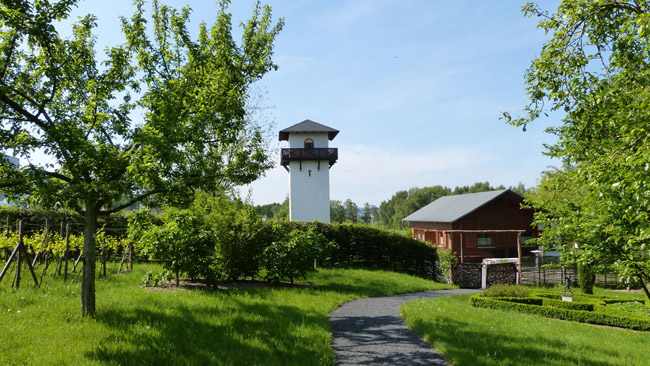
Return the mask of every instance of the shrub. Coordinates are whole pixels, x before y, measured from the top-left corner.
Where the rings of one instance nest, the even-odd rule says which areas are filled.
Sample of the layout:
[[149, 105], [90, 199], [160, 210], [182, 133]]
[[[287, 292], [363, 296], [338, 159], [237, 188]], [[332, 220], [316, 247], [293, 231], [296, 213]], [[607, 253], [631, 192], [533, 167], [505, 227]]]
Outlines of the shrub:
[[567, 309], [573, 310], [590, 311], [594, 311], [595, 303], [571, 302], [566, 301], [551, 299], [543, 299], [543, 306], [548, 306]]
[[520, 298], [524, 298], [529, 296], [529, 291], [526, 287], [518, 285], [496, 284], [491, 286], [482, 292], [480, 296], [489, 297], [503, 297]]
[[452, 251], [446, 252], [439, 251], [437, 254], [439, 259], [438, 263], [439, 263], [438, 267], [440, 272], [437, 276], [439, 280], [444, 280], [448, 283], [454, 283], [452, 276], [453, 272], [453, 268], [455, 268], [458, 262], [458, 258], [455, 252]]
[[294, 278], [301, 276], [305, 276], [309, 270], [313, 269], [314, 262], [320, 255], [328, 244], [324, 236], [316, 231], [314, 227], [309, 227], [306, 232], [294, 229], [287, 233], [285, 227], [281, 225], [276, 228], [276, 236], [280, 239], [272, 243], [264, 251], [264, 258], [266, 274], [265, 277], [272, 282], [278, 282], [287, 277], [293, 285]]
[[226, 197], [209, 200], [206, 204], [210, 211], [207, 216], [215, 236], [215, 266], [216, 274], [220, 277], [235, 280], [241, 277], [253, 277], [257, 275], [261, 266], [261, 262], [266, 240], [262, 228], [263, 223], [255, 208], [238, 201], [231, 201]]
[[608, 313], [618, 313], [623, 312], [629, 314], [632, 316], [650, 319], [650, 308], [646, 307], [643, 302], [635, 301], [627, 301], [625, 302], [610, 303], [606, 305], [601, 307], [601, 311]]
[[161, 272], [154, 276], [152, 272], [149, 270], [141, 280], [142, 285], [146, 287], [154, 287], [161, 286], [167, 283], [172, 277], [172, 273], [166, 270]]
[[349, 223], [339, 224], [330, 224], [315, 223], [307, 225], [313, 225], [325, 236], [327, 240], [336, 242], [338, 246], [336, 250], [324, 264], [333, 267], [345, 266], [350, 267], [364, 267], [405, 273], [429, 279], [437, 279], [436, 268], [438, 257], [435, 247], [423, 242], [396, 233], [366, 225]]
[[214, 278], [211, 266], [213, 261], [214, 245], [214, 237], [203, 217], [197, 215], [189, 210], [169, 210], [166, 215], [162, 226], [152, 226], [141, 234], [142, 248], [143, 254], [153, 256], [161, 260], [165, 269], [173, 271], [176, 276], [176, 283], [178, 286], [181, 272], [193, 279], [200, 278]]

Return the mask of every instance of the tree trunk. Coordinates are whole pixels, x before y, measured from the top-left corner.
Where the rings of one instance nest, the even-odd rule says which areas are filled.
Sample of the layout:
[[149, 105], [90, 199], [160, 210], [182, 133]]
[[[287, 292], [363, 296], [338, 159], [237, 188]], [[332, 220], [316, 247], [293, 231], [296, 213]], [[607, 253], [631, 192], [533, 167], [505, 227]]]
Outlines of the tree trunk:
[[95, 249], [97, 225], [97, 212], [94, 200], [87, 200], [86, 205], [84, 233], [83, 260], [83, 272], [81, 293], [82, 307], [82, 316], [94, 317], [96, 312], [95, 303]]
[[650, 292], [645, 284], [644, 280], [644, 276], [643, 275], [639, 275], [640, 281], [640, 283], [645, 293], [649, 300], [650, 300]]

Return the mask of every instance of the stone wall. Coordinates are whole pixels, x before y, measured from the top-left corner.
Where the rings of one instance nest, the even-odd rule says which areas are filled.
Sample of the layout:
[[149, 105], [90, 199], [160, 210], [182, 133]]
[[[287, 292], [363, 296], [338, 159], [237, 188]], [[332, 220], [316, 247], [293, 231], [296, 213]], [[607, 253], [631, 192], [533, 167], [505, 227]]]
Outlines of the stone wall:
[[487, 266], [487, 288], [494, 284], [516, 284], [517, 268], [516, 263], [503, 263], [501, 264], [492, 264]]
[[[459, 264], [455, 267], [453, 276], [454, 282], [457, 285], [461, 288], [481, 288], [482, 281], [482, 264], [474, 263], [465, 263], [463, 264]], [[494, 284], [516, 284], [517, 266], [513, 263], [504, 263], [502, 264], [492, 264], [487, 267], [487, 285], [488, 287]]]
[[475, 263], [467, 263], [461, 264], [459, 263], [454, 270], [454, 276], [453, 274], [454, 283], [461, 288], [481, 288], [481, 271], [482, 265]]

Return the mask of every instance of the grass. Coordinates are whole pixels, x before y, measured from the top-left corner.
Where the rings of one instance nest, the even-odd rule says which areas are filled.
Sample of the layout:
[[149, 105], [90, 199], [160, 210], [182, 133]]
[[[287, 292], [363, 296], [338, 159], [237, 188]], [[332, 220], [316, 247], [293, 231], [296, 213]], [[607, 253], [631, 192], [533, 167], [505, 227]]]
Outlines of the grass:
[[41, 288], [33, 288], [24, 276], [19, 290], [10, 288], [11, 276], [0, 282], [0, 365], [163, 365], [190, 365], [207, 364], [230, 365], [333, 365], [335, 360], [331, 344], [329, 312], [343, 303], [357, 298], [445, 288], [449, 286], [401, 274], [379, 271], [355, 270], [320, 270], [309, 274], [307, 281], [315, 286], [299, 287], [262, 288], [243, 290], [185, 290], [158, 292], [146, 290], [139, 286], [140, 280], [147, 271], [160, 272], [160, 266], [137, 264], [133, 273], [97, 278], [97, 319], [80, 318], [80, 279], [65, 285], [60, 278], [48, 278]]
[[[597, 366], [612, 365], [648, 365], [647, 346], [650, 342], [650, 332], [640, 332], [622, 329], [590, 325], [546, 318], [540, 316], [472, 307], [469, 303], [469, 295], [458, 296], [412, 302], [403, 305], [401, 311], [409, 327], [433, 345], [457, 366], [470, 365], [589, 365]], [[596, 294], [626, 298], [646, 298], [641, 294], [623, 293], [598, 289]]]

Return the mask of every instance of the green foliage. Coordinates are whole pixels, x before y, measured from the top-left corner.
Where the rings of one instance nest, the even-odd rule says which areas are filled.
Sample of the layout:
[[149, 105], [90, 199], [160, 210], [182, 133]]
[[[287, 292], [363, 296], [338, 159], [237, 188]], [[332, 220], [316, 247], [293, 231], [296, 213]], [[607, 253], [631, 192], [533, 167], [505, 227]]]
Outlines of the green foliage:
[[[84, 216], [86, 265], [83, 270], [82, 313], [93, 316], [95, 312], [94, 288], [95, 238], [98, 217], [112, 214], [143, 200], [163, 200], [171, 204], [187, 204], [195, 190], [250, 183], [272, 166], [265, 147], [260, 126], [250, 121], [246, 108], [250, 86], [275, 67], [272, 61], [273, 42], [283, 26], [283, 19], [274, 24], [270, 8], [257, 4], [251, 20], [244, 22], [241, 43], [233, 39], [231, 14], [227, 13], [227, 1], [220, 2], [214, 25], [200, 24], [196, 33], [189, 30], [190, 9], [175, 10], [154, 0], [151, 11], [146, 11], [144, 0], [135, 1], [135, 12], [131, 18], [122, 18], [124, 44], [105, 48], [103, 57], [97, 57], [96, 37], [93, 32], [98, 20], [89, 14], [72, 25], [72, 37], [63, 40], [56, 29], [63, 25], [75, 0], [57, 1], [40, 0], [3, 2], [0, 19], [4, 31], [0, 34], [0, 51], [3, 56], [0, 75], [0, 148], [28, 161], [35, 151], [45, 152], [51, 164], [17, 167], [0, 158], [0, 193], [9, 196], [22, 195], [46, 208], [52, 208], [57, 201]], [[136, 123], [131, 119], [137, 108], [142, 120]]]
[[258, 210], [259, 216], [268, 220], [272, 220], [276, 221], [287, 220], [289, 219], [289, 199], [288, 197], [281, 203], [283, 204], [275, 203], [268, 204], [266, 205], [256, 206]]
[[[502, 189], [506, 188], [503, 186], [493, 187], [487, 182], [482, 183], [476, 183], [471, 186], [456, 187], [453, 189], [439, 185], [430, 187], [416, 188], [412, 188], [407, 191], [399, 191], [392, 196], [389, 200], [382, 202], [379, 208], [379, 221], [380, 225], [386, 228], [398, 229], [404, 227], [402, 219], [437, 199], [444, 196], [461, 194], [482, 192]], [[525, 189], [521, 183], [515, 190], [521, 191]]]
[[[635, 278], [641, 285], [650, 279], [650, 251], [647, 243], [650, 236], [650, 199], [647, 193], [650, 185], [650, 152], [648, 148], [650, 109], [650, 79], [645, 71], [650, 67], [649, 4], [645, 2], [563, 0], [553, 14], [543, 11], [533, 4], [527, 4], [523, 9], [527, 15], [540, 17], [539, 26], [551, 36], [524, 76], [530, 103], [525, 109], [523, 117], [513, 119], [508, 113], [504, 115], [507, 122], [524, 128], [549, 111], [560, 111], [564, 118], [546, 130], [556, 136], [557, 143], [549, 146], [546, 153], [561, 160], [565, 166], [564, 170], [545, 178], [542, 189], [548, 194], [532, 199], [532, 203], [542, 214], [538, 221], [547, 227], [546, 242], [549, 246], [554, 237], [565, 253], [572, 252], [567, 260], [588, 265], [612, 265], [622, 278]], [[580, 249], [572, 251], [575, 242]], [[650, 293], [644, 285], [648, 299]]]
[[225, 196], [215, 198], [199, 197], [194, 204], [195, 210], [203, 210], [214, 234], [215, 246], [214, 262], [216, 273], [216, 277], [234, 280], [238, 278], [253, 277], [258, 275], [261, 266], [262, 256], [267, 239], [263, 230], [263, 223], [255, 208], [238, 200], [232, 200]]
[[650, 312], [643, 302], [636, 299], [623, 299], [583, 294], [574, 294], [572, 302], [563, 301], [559, 300], [560, 294], [539, 292], [528, 294], [524, 297], [514, 296], [506, 290], [489, 293], [489, 289], [471, 297], [470, 303], [474, 306], [494, 309], [509, 310], [580, 322], [613, 326], [639, 330], [650, 330], [650, 318], [644, 318]]
[[437, 253], [439, 261], [439, 267], [440, 271], [439, 278], [444, 279], [449, 283], [453, 283], [452, 274], [453, 276], [453, 270], [458, 262], [458, 258], [455, 252], [451, 251], [446, 252], [438, 251]]
[[646, 306], [643, 302], [637, 301], [626, 301], [624, 302], [610, 303], [603, 307], [603, 311], [609, 313], [613, 314], [617, 314], [623, 312], [629, 314], [633, 316], [644, 318], [645, 317], [650, 318], [650, 308]]
[[344, 202], [334, 200], [330, 201], [330, 219], [332, 223], [340, 223], [349, 222], [354, 223], [358, 221], [357, 213], [358, 209], [357, 205], [349, 199]]
[[305, 277], [308, 271], [313, 269], [315, 263], [327, 249], [327, 245], [333, 245], [333, 243], [328, 243], [324, 236], [320, 233], [312, 226], [303, 231], [296, 229], [286, 232], [287, 227], [283, 225], [275, 225], [273, 229], [275, 240], [269, 246], [264, 249], [264, 260], [265, 278], [273, 282], [278, 282], [284, 278], [288, 278], [292, 284], [295, 278], [300, 276]]
[[[20, 219], [29, 224], [24, 226], [23, 230], [27, 233], [31, 233], [38, 230], [37, 228], [44, 228], [47, 219], [50, 231], [60, 231], [60, 223], [67, 223], [71, 224], [71, 232], [78, 235], [83, 233], [83, 222], [84, 218], [78, 212], [67, 210], [47, 210], [37, 207], [30, 207], [27, 209], [21, 207], [7, 206], [0, 206], [0, 228], [6, 227], [7, 218], [9, 219], [10, 227], [10, 231], [15, 230], [15, 226], [16, 220]], [[124, 236], [123, 230], [127, 225], [127, 220], [124, 216], [113, 215], [106, 217], [102, 217], [98, 219], [98, 225], [112, 236]]]
[[437, 279], [436, 266], [438, 259], [436, 249], [428, 244], [394, 232], [366, 225], [349, 223], [337, 224], [307, 223], [296, 223], [292, 222], [285, 225], [297, 227], [304, 231], [310, 226], [314, 226], [318, 232], [324, 235], [327, 241], [336, 243], [335, 251], [330, 248], [330, 253], [324, 255], [321, 265], [335, 267], [360, 267], [376, 269], [381, 269], [405, 273], [431, 279]]
[[650, 319], [646, 320], [628, 317], [621, 315], [611, 315], [604, 313], [576, 310], [547, 306], [541, 306], [517, 303], [490, 298], [477, 296], [472, 296], [470, 302], [472, 306], [486, 308], [502, 310], [510, 310], [530, 314], [534, 314], [559, 319], [586, 323], [613, 326], [637, 330], [650, 330]]
[[164, 270], [153, 276], [153, 271], [149, 271], [141, 278], [141, 285], [145, 287], [157, 287], [165, 285], [166, 283], [170, 281], [173, 275], [170, 271]]
[[191, 279], [202, 278], [212, 278], [211, 266], [213, 262], [214, 244], [214, 237], [211, 228], [203, 217], [196, 215], [190, 210], [169, 209], [166, 213], [163, 224], [159, 226], [150, 225], [148, 229], [139, 236], [142, 244], [142, 254], [154, 257], [161, 260], [165, 269], [174, 271], [178, 285], [181, 273], [186, 273]]
[[591, 268], [588, 266], [581, 263], [578, 263], [577, 267], [578, 271], [578, 279], [579, 285], [584, 294], [593, 294], [593, 289], [596, 277]]
[[551, 299], [543, 299], [542, 304], [537, 304], [540, 305], [548, 306], [567, 309], [573, 310], [590, 311], [594, 311], [595, 303], [573, 302], [566, 301]]
[[481, 291], [481, 296], [488, 297], [508, 297], [521, 298], [529, 296], [529, 291], [527, 287], [519, 285], [496, 284], [491, 286], [482, 292]]

